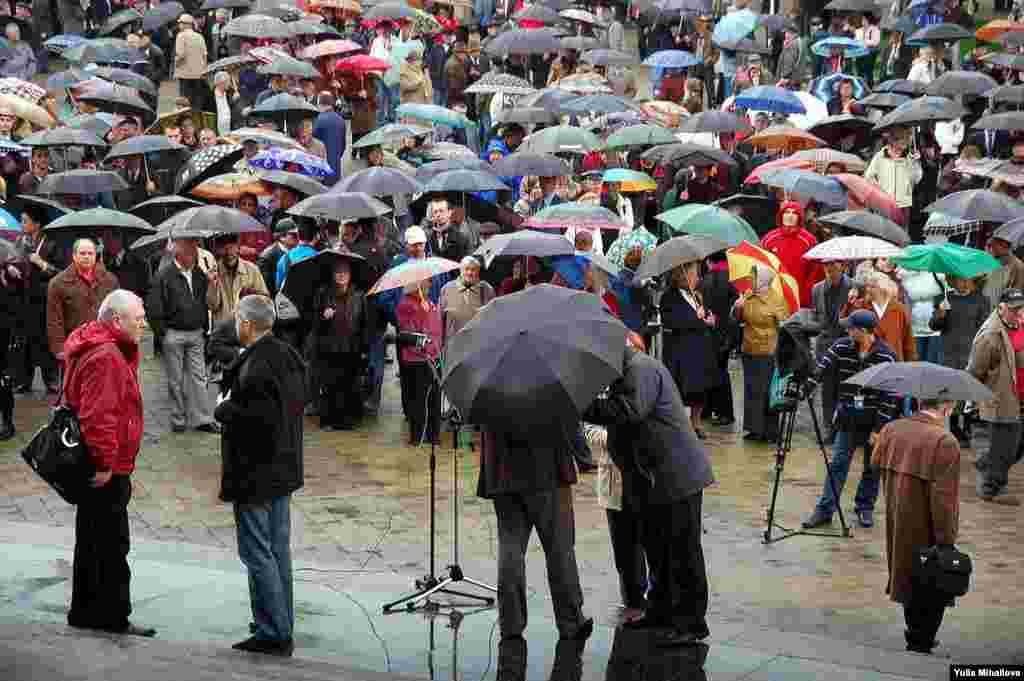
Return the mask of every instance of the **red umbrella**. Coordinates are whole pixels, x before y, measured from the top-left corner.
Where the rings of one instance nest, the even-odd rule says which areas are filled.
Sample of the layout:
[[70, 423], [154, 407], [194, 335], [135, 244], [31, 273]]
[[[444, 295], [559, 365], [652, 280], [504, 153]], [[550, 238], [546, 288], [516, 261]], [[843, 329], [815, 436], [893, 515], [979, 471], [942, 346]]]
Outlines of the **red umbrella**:
[[860, 176], [848, 173], [840, 173], [829, 176], [838, 181], [846, 187], [849, 199], [848, 210], [871, 209], [898, 223], [902, 220], [902, 212], [897, 206], [893, 197], [872, 181]]
[[788, 157], [767, 162], [758, 165], [756, 169], [744, 180], [744, 184], [757, 184], [762, 181], [761, 176], [764, 171], [782, 168], [793, 168], [815, 172], [815, 162], [798, 159]]
[[391, 64], [382, 60], [366, 55], [361, 54], [339, 59], [334, 66], [338, 70], [350, 71], [356, 73], [363, 74], [376, 71], [383, 72], [387, 71], [391, 68]]

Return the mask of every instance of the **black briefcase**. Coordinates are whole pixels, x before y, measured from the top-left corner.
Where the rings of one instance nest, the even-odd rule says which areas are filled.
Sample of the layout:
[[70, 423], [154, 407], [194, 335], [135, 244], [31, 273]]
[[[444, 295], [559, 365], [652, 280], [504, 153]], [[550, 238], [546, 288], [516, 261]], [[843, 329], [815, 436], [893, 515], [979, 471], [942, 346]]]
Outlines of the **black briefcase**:
[[937, 546], [917, 547], [914, 551], [915, 561], [912, 576], [914, 584], [951, 598], [964, 596], [969, 590], [972, 565], [971, 557], [960, 551], [953, 545], [935, 545]]

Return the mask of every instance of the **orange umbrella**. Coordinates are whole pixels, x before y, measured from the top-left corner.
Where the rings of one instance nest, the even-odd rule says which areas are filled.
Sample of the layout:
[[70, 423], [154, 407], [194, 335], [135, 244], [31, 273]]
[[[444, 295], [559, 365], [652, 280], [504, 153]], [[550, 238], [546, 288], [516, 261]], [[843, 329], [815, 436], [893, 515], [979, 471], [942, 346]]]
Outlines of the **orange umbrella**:
[[820, 138], [799, 128], [786, 125], [777, 125], [770, 127], [744, 140], [755, 146], [764, 147], [768, 149], [777, 149], [782, 148], [794, 151], [798, 150], [819, 148], [828, 146], [826, 142]]
[[893, 197], [887, 193], [876, 183], [861, 176], [848, 173], [839, 173], [830, 176], [846, 187], [849, 203], [848, 210], [870, 209], [883, 215], [896, 222], [900, 222], [903, 217], [902, 211], [898, 208]]
[[775, 272], [776, 276], [771, 285], [771, 298], [786, 306], [791, 315], [800, 308], [799, 285], [794, 277], [785, 270], [777, 256], [744, 240], [740, 245], [726, 251], [729, 268], [729, 278], [739, 293], [744, 294], [752, 290], [754, 269], [767, 267]]
[[992, 43], [998, 42], [999, 37], [1008, 32], [1024, 31], [1024, 23], [1017, 23], [1002, 19], [989, 22], [976, 31], [976, 39]]
[[271, 192], [258, 176], [242, 173], [228, 173], [215, 176], [201, 183], [191, 190], [192, 195], [210, 200], [236, 200], [245, 194], [260, 196], [269, 196]]

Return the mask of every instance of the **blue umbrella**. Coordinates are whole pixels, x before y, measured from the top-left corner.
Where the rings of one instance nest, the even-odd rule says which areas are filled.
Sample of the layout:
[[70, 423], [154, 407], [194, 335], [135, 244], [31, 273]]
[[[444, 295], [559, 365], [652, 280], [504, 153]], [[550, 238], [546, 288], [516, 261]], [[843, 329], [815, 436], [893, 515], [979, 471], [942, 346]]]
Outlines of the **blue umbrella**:
[[839, 208], [846, 208], [848, 204], [848, 199], [845, 187], [836, 179], [813, 172], [789, 168], [779, 168], [763, 171], [761, 175], [762, 185], [781, 188], [788, 192], [811, 198], [820, 203]]
[[618, 96], [606, 94], [596, 94], [579, 97], [571, 100], [561, 105], [561, 111], [568, 113], [602, 113], [607, 114], [628, 111], [640, 111], [639, 106], [631, 100]]
[[9, 231], [15, 231], [19, 232], [23, 231], [22, 227], [18, 220], [13, 217], [10, 213], [3, 209], [0, 209], [0, 230]]
[[774, 86], [758, 86], [746, 90], [735, 98], [734, 103], [736, 107], [752, 110], [789, 114], [806, 114], [806, 107], [791, 91]]
[[853, 39], [841, 37], [830, 37], [819, 41], [812, 46], [813, 53], [822, 57], [828, 57], [833, 56], [832, 51], [837, 48], [843, 50], [843, 57], [848, 58], [857, 58], [869, 55], [873, 51], [866, 47], [859, 41]]
[[470, 122], [465, 115], [447, 108], [431, 104], [410, 103], [401, 105], [395, 110], [398, 118], [407, 117], [448, 126], [452, 128], [466, 128]]
[[75, 34], [60, 34], [47, 39], [42, 45], [49, 50], [59, 54], [66, 50], [79, 45], [88, 41], [85, 37]]
[[9, 140], [0, 140], [0, 153], [24, 153], [29, 151], [29, 147], [19, 144]]
[[689, 52], [682, 50], [662, 50], [652, 54], [648, 58], [643, 61], [643, 65], [667, 68], [685, 68], [703, 63], [702, 59]]
[[727, 14], [720, 19], [716, 25], [712, 36], [714, 44], [719, 45], [723, 43], [736, 43], [750, 35], [758, 27], [759, 16], [747, 8], [739, 11]]
[[279, 147], [271, 147], [258, 153], [250, 159], [249, 165], [253, 167], [268, 170], [285, 170], [288, 164], [299, 165], [301, 174], [312, 177], [326, 177], [334, 173], [328, 163], [319, 157], [296, 149], [283, 149]]
[[823, 101], [828, 102], [835, 96], [838, 83], [843, 80], [847, 80], [853, 83], [853, 95], [855, 99], [861, 99], [867, 92], [868, 88], [861, 78], [840, 73], [835, 73], [818, 79], [812, 84], [811, 91], [817, 98]]

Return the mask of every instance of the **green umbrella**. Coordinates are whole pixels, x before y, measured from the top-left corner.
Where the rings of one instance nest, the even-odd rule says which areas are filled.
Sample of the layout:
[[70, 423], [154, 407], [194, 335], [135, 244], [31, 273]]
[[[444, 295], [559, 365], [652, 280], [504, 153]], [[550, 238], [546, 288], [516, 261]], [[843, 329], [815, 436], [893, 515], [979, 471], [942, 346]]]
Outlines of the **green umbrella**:
[[360, 148], [368, 146], [375, 146], [397, 142], [403, 139], [426, 135], [432, 132], [432, 128], [408, 124], [387, 124], [366, 134], [353, 144], [353, 148]]
[[742, 218], [727, 210], [714, 206], [699, 204], [688, 204], [657, 215], [656, 219], [666, 223], [677, 233], [696, 234], [703, 234], [720, 238], [731, 246], [737, 246], [745, 240], [756, 245], [760, 240], [753, 228]]
[[657, 237], [642, 226], [619, 236], [610, 247], [606, 255], [608, 260], [620, 267], [624, 267], [625, 256], [635, 247], [639, 246], [642, 250], [645, 257], [657, 247]]
[[103, 208], [93, 208], [70, 213], [59, 218], [48, 224], [43, 230], [49, 232], [64, 228], [92, 228], [111, 227], [137, 229], [147, 231], [156, 231], [151, 224], [131, 214], [125, 212]]
[[963, 278], [971, 278], [1002, 268], [1002, 263], [990, 254], [984, 251], [947, 242], [939, 244], [914, 245], [907, 247], [901, 255], [892, 258], [893, 262], [906, 269], [925, 271]]
[[645, 124], [626, 127], [608, 136], [606, 143], [607, 149], [619, 149], [636, 146], [650, 146], [675, 143], [679, 141], [672, 132], [662, 126]]
[[584, 154], [602, 147], [602, 142], [595, 134], [581, 127], [564, 125], [560, 125], [547, 128], [526, 137], [521, 146], [522, 150], [538, 153], [553, 153], [572, 152]]

